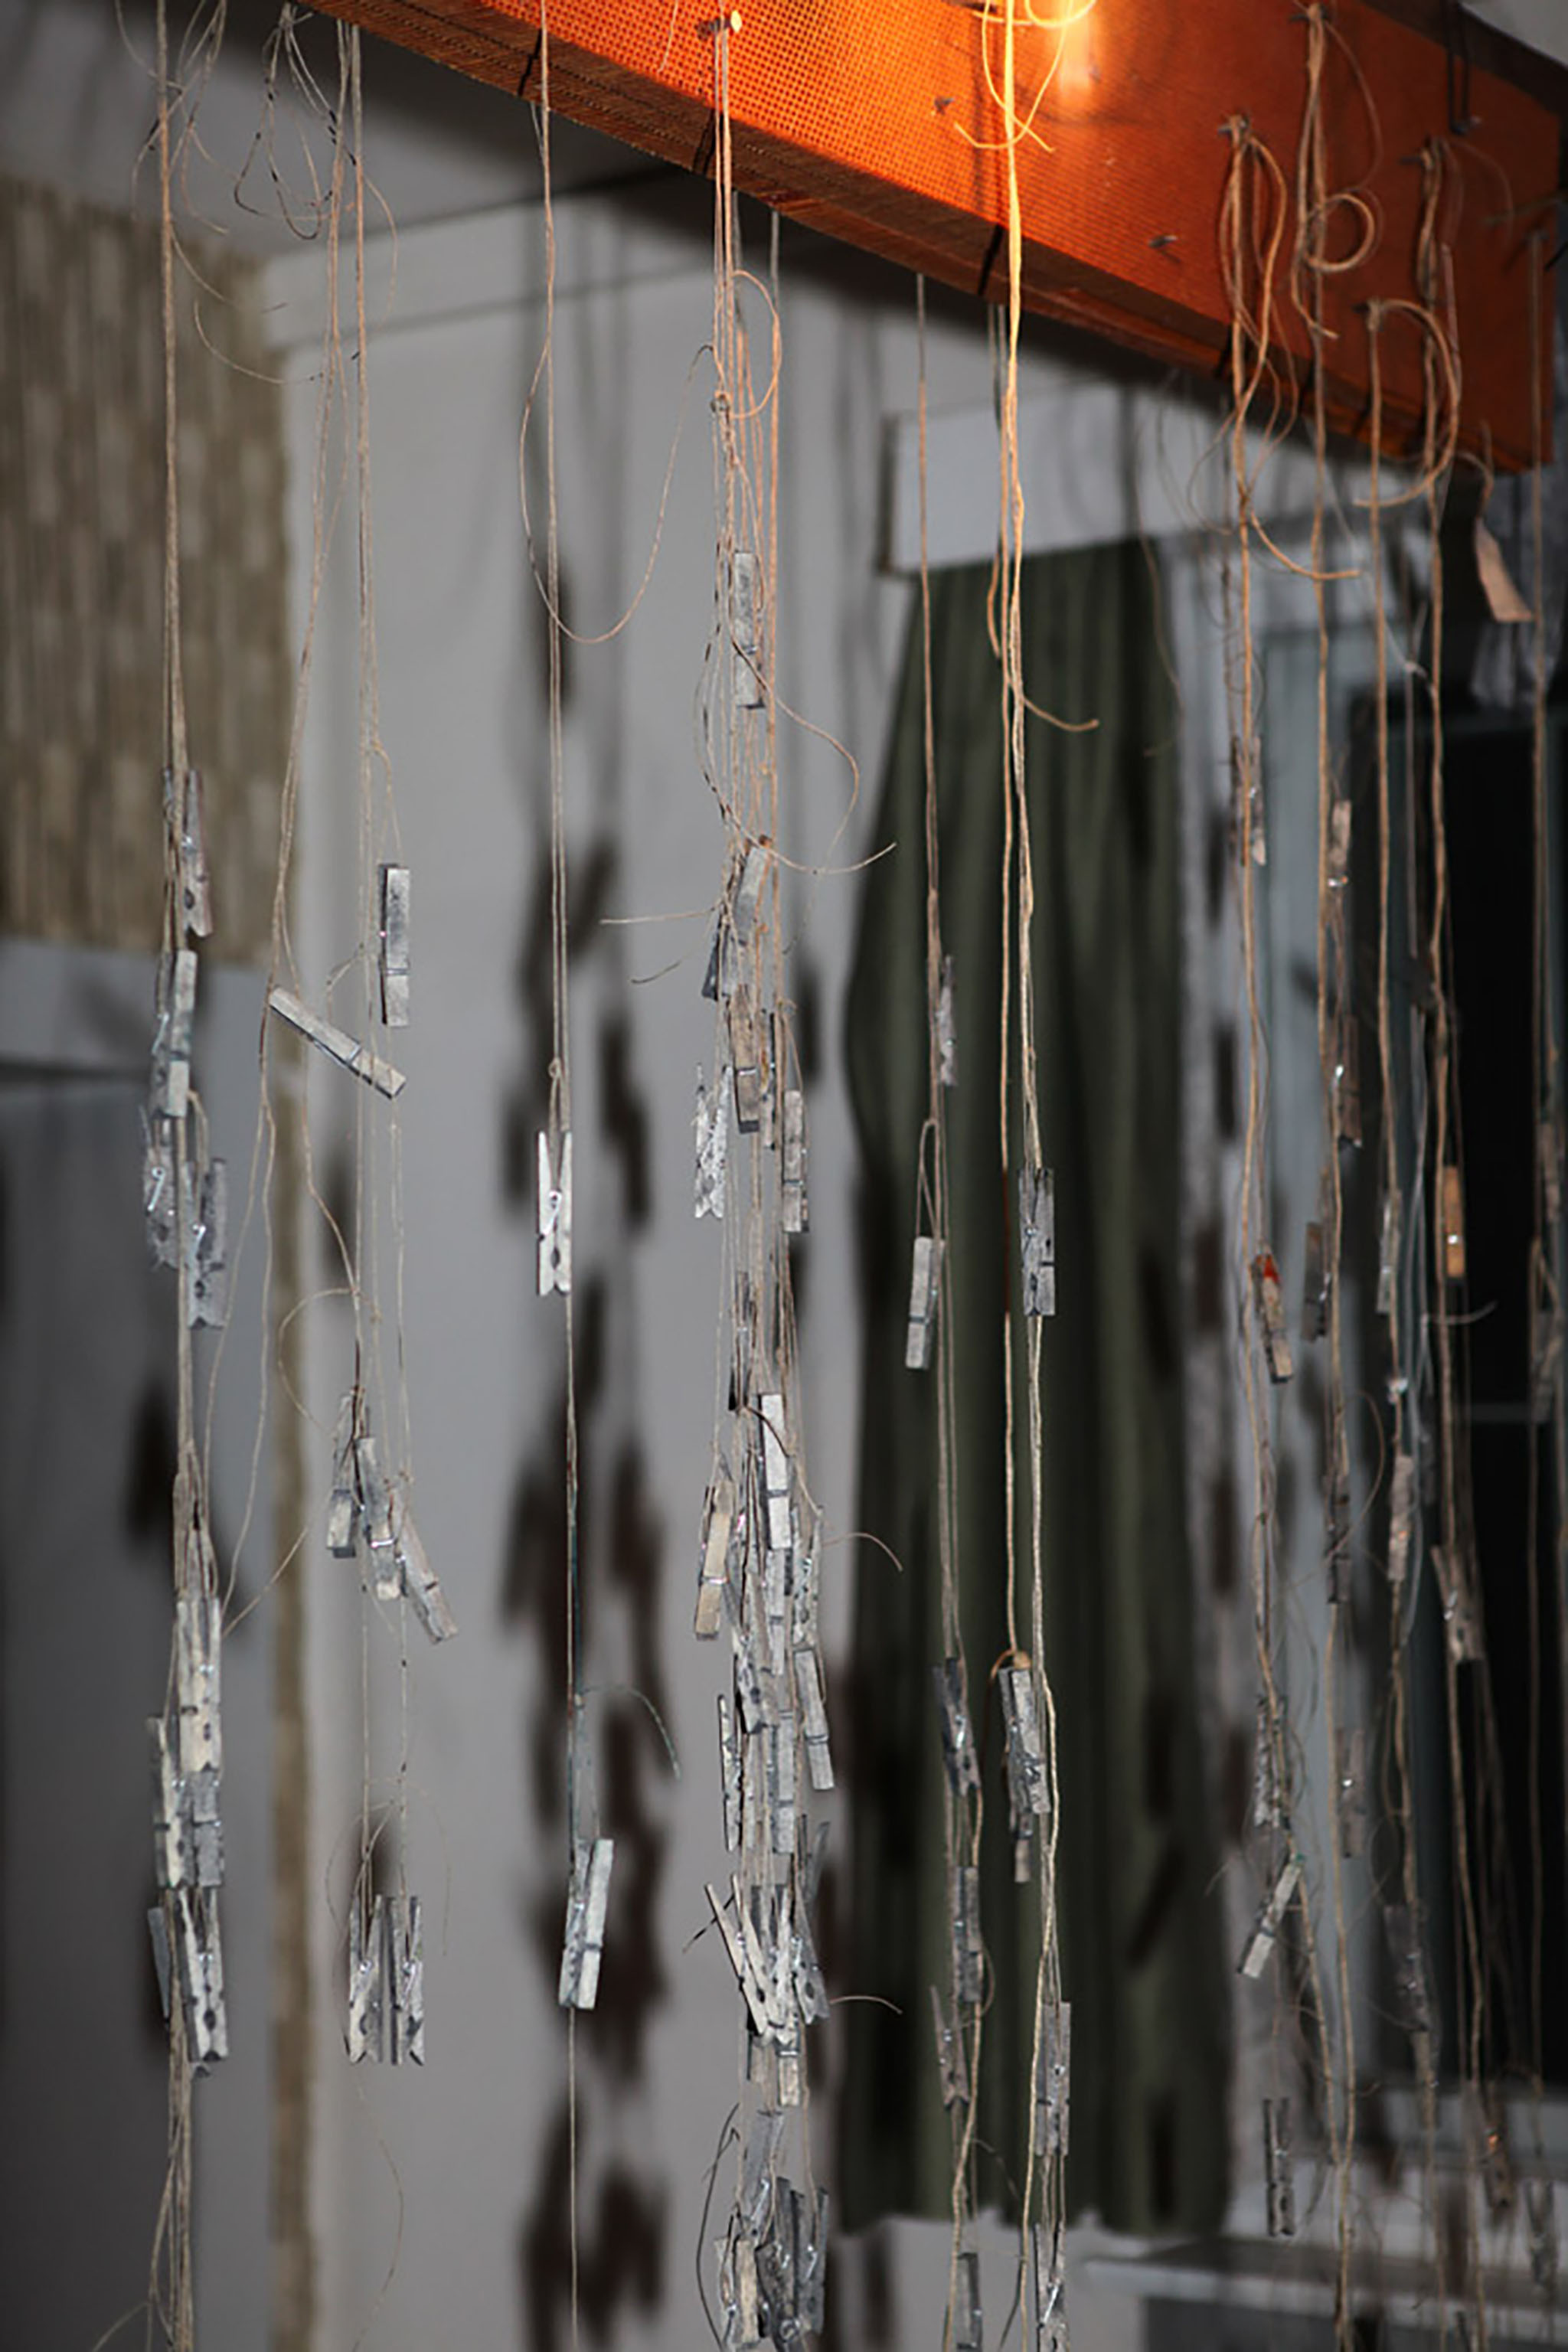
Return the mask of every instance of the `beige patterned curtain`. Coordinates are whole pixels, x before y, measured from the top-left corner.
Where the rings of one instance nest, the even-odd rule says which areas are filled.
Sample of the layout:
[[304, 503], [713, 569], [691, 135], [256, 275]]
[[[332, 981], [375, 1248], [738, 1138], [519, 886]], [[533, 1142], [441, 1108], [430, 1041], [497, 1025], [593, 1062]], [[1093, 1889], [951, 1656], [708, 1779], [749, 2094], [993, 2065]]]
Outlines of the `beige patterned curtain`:
[[[157, 232], [42, 188], [0, 178], [0, 931], [79, 944], [150, 950], [157, 942], [162, 886], [162, 510], [164, 438]], [[281, 413], [253, 299], [255, 266], [190, 239], [180, 294], [179, 399], [185, 667], [192, 755], [205, 781], [218, 953], [230, 961], [258, 959], [268, 934], [289, 697], [285, 615]]]

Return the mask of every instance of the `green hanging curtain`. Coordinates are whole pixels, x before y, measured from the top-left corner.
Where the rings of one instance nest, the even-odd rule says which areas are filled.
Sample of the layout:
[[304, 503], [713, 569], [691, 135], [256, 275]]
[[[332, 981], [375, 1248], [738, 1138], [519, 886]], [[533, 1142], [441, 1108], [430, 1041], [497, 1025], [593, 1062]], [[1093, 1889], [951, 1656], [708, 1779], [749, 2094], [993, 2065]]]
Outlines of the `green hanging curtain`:
[[[1193, 1684], [1179, 1274], [1178, 704], [1159, 648], [1154, 588], [1145, 551], [1131, 543], [1031, 560], [1024, 579], [1024, 674], [1030, 699], [1068, 719], [1098, 716], [1094, 731], [1067, 734], [1030, 719], [1026, 764], [1037, 899], [1033, 943], [1044, 1141], [1056, 1178], [1058, 1307], [1044, 1346], [1044, 1573], [1047, 1660], [1058, 1709], [1064, 1990], [1073, 2008], [1069, 2204], [1125, 2230], [1169, 2233], [1216, 2225], [1226, 2196], [1227, 2005]], [[928, 1987], [950, 1987], [940, 1738], [930, 1669], [942, 1656], [934, 1377], [903, 1368], [919, 1141], [927, 1105], [923, 698], [919, 605], [912, 615], [877, 835], [900, 850], [869, 870], [848, 1009], [848, 1059], [862, 1151], [866, 1360], [858, 1525], [897, 1554], [858, 1548], [851, 1987], [898, 2004], [851, 2006], [840, 2174], [847, 2223], [950, 2210], [952, 2137], [941, 2103]], [[958, 1085], [948, 1096], [960, 1601], [987, 1811], [982, 1914], [990, 1965], [979, 2095], [976, 2204], [1013, 2210], [1023, 2176], [1037, 1923], [1037, 1891], [1015, 1886], [992, 1667], [1006, 1646], [1003, 1306], [1015, 1275], [1016, 1211], [1001, 1175], [998, 1097], [1003, 809], [999, 677], [986, 626], [989, 566], [933, 578], [932, 637], [943, 945], [955, 960]], [[1028, 1643], [1027, 1445], [1020, 1440], [1019, 1638]]]

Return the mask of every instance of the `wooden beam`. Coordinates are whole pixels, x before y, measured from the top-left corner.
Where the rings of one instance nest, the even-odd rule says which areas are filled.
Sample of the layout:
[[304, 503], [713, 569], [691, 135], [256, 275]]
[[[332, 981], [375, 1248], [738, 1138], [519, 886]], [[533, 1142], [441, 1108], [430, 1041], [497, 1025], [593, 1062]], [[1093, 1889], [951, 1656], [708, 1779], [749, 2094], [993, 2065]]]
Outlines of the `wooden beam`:
[[[1103, 0], [1068, 32], [1019, 29], [1019, 96], [1037, 132], [1018, 149], [1026, 305], [1159, 358], [1211, 372], [1224, 366], [1230, 325], [1216, 232], [1231, 145], [1223, 125], [1244, 114], [1292, 183], [1305, 98], [1306, 27], [1299, 0]], [[1006, 174], [994, 95], [1002, 32], [963, 0], [744, 0], [726, 41], [736, 185], [788, 215], [994, 301], [1005, 294]], [[1368, 301], [1412, 299], [1425, 147], [1448, 132], [1447, 61], [1441, 46], [1364, 0], [1334, 0], [1324, 95], [1332, 188], [1354, 188], [1373, 209], [1378, 236], [1367, 260], [1327, 280], [1328, 401], [1337, 428], [1365, 429]], [[1442, 234], [1450, 245], [1463, 378], [1464, 445], [1510, 467], [1530, 461], [1529, 285], [1558, 171], [1558, 123], [1551, 110], [1505, 81], [1471, 72], [1472, 132], [1453, 141]], [[711, 171], [719, 47], [708, 0], [548, 0], [551, 103], [563, 114], [694, 171]], [[322, 0], [331, 11], [531, 100], [542, 95], [541, 0]], [[1390, 437], [1417, 438], [1424, 400], [1420, 331], [1404, 321], [1384, 339], [1385, 416]], [[1286, 293], [1279, 305], [1279, 359], [1300, 373], [1307, 337]], [[1348, 208], [1336, 220], [1347, 252], [1357, 237]]]

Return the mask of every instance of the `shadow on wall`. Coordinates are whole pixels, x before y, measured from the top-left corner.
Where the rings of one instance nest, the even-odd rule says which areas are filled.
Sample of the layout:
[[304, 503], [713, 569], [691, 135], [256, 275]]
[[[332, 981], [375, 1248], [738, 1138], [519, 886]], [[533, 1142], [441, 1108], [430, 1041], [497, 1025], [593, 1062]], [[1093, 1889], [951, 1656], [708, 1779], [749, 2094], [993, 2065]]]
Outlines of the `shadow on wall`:
[[[578, 1260], [572, 1302], [579, 1490], [577, 1519], [585, 1734], [593, 1755], [604, 1830], [616, 1843], [613, 1899], [617, 1931], [605, 1946], [596, 2007], [575, 2020], [575, 2062], [583, 2095], [577, 2131], [579, 2314], [590, 2338], [603, 2342], [626, 2311], [656, 2312], [665, 2299], [667, 2203], [664, 2189], [620, 2158], [595, 2164], [592, 2126], [645, 2080], [647, 2027], [669, 1989], [655, 1931], [668, 1838], [646, 1803], [652, 1779], [668, 1768], [661, 1728], [668, 1709], [658, 1630], [663, 1542], [627, 1399], [612, 1375], [629, 1305], [624, 1288]], [[547, 1702], [531, 1709], [524, 1727], [525, 1770], [542, 1851], [560, 1854], [560, 1866], [537, 1899], [523, 1898], [520, 1925], [553, 2000], [560, 1968], [568, 1838], [565, 1769], [567, 1523], [565, 1485], [568, 1405], [563, 1366], [559, 1388], [516, 1477], [503, 1572], [502, 1608], [506, 1621], [531, 1631]], [[647, 1111], [633, 1070], [630, 1026], [624, 1013], [605, 1008], [598, 1018], [593, 1058], [574, 1110], [580, 1129], [593, 1117], [614, 1191], [595, 1206], [595, 1238], [609, 1265], [625, 1265], [630, 1239], [652, 1213]], [[516, 969], [525, 1070], [502, 1117], [502, 1184], [510, 1207], [532, 1224], [536, 1137], [545, 1119], [552, 1037], [550, 875], [542, 862]], [[570, 2339], [574, 2274], [571, 2231], [571, 2119], [564, 2096], [541, 2143], [535, 2189], [520, 2221], [517, 2261], [526, 2342], [551, 2352]], [[573, 859], [568, 928], [574, 976], [616, 979], [602, 919], [616, 878], [616, 850], [603, 837]], [[613, 1660], [626, 1679], [595, 1683], [595, 1669]]]

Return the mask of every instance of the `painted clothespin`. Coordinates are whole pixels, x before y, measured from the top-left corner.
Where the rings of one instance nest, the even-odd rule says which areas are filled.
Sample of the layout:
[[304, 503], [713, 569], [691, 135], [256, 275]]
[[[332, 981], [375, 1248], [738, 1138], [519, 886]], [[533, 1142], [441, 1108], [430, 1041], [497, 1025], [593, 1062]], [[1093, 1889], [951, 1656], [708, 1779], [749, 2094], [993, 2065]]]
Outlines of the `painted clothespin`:
[[538, 1135], [537, 1212], [538, 1255], [537, 1288], [539, 1297], [570, 1293], [572, 1286], [572, 1134], [564, 1129], [554, 1141], [542, 1130]]
[[783, 1095], [782, 1121], [781, 1226], [787, 1234], [802, 1234], [809, 1228], [809, 1209], [806, 1184], [806, 1140], [804, 1096], [799, 1089], [786, 1088]]
[[1046, 2009], [1036, 2093], [1035, 2149], [1042, 2157], [1068, 2156], [1070, 2133], [1070, 2084], [1071, 2004], [1060, 2000]]
[[290, 992], [274, 986], [268, 999], [269, 1009], [339, 1066], [389, 1100], [397, 1098], [405, 1085], [405, 1075], [339, 1027], [316, 1013]]
[[1293, 1376], [1294, 1365], [1287, 1328], [1279, 1272], [1272, 1253], [1265, 1248], [1254, 1260], [1252, 1270], [1256, 1307], [1267, 1367], [1271, 1380], [1278, 1384], [1287, 1381]]
[[574, 1843], [558, 1996], [560, 2005], [585, 2011], [595, 2006], [607, 1913], [607, 1897], [614, 1856], [614, 1840], [601, 1837]]
[[227, 1231], [228, 1227], [228, 1189], [226, 1162], [219, 1157], [211, 1160], [201, 1175], [194, 1214], [188, 1224], [190, 1257], [189, 1317], [191, 1326], [220, 1328], [226, 1323], [228, 1304]]
[[1291, 1853], [1281, 1865], [1270, 1892], [1259, 1912], [1239, 1961], [1238, 1972], [1254, 1980], [1260, 1976], [1273, 1950], [1291, 1902], [1301, 1883], [1302, 1873], [1300, 1860]]
[[150, 1107], [153, 1117], [179, 1122], [186, 1117], [189, 1104], [190, 1064], [197, 980], [197, 958], [195, 950], [182, 947], [159, 960], [155, 998], [155, 1024], [153, 1051]]
[[967, 2105], [969, 2098], [969, 2075], [962, 2024], [956, 2011], [951, 2020], [936, 1985], [930, 1986], [935, 2046], [944, 2109]]
[[409, 868], [401, 865], [383, 863], [378, 866], [378, 973], [383, 1025], [397, 1027], [408, 1026], [410, 1016], [410, 944], [411, 877]]
[[1025, 1317], [1042, 1318], [1056, 1315], [1056, 1296], [1054, 1174], [1049, 1169], [1025, 1168], [1019, 1177], [1023, 1307]]
[[185, 934], [201, 940], [210, 936], [213, 927], [210, 874], [205, 842], [204, 788], [199, 769], [163, 770], [163, 787], [166, 818], [174, 845], [182, 930]]
[[806, 1647], [795, 1651], [795, 1680], [809, 1776], [813, 1790], [818, 1793], [829, 1792], [835, 1786], [828, 1721], [825, 1704], [819, 1662], [815, 1648]]
[[933, 1236], [918, 1234], [914, 1241], [905, 1360], [906, 1368], [921, 1371], [931, 1368], [935, 1337], [943, 1249], [943, 1242]]
[[952, 1791], [958, 1797], [979, 1791], [980, 1775], [974, 1739], [965, 1700], [963, 1665], [958, 1658], [950, 1658], [931, 1669], [941, 1722], [943, 1759]]
[[1450, 1164], [1442, 1168], [1439, 1189], [1439, 1212], [1445, 1279], [1450, 1283], [1462, 1283], [1466, 1277], [1467, 1263], [1461, 1176], [1458, 1165]]
[[1263, 2113], [1268, 2234], [1273, 2239], [1293, 2239], [1296, 2233], [1291, 2105], [1288, 2098], [1264, 2099]]
[[722, 1221], [725, 1212], [729, 1110], [728, 1091], [722, 1072], [711, 1095], [707, 1091], [700, 1066], [693, 1123], [695, 1134], [694, 1214], [699, 1220], [708, 1215]]
[[747, 711], [761, 708], [764, 699], [762, 656], [761, 577], [758, 558], [750, 551], [735, 551], [731, 561], [731, 629], [732, 654], [732, 693], [736, 709]]
[[950, 955], [943, 958], [937, 1006], [934, 1017], [939, 1082], [943, 1087], [952, 1088], [957, 1085], [957, 1058], [955, 1021], [953, 958]]

